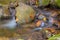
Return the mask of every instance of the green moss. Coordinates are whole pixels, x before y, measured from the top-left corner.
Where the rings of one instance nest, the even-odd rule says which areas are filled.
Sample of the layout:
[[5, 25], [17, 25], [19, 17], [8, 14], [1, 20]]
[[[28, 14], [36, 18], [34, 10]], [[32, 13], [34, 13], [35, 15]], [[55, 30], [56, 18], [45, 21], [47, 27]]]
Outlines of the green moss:
[[47, 5], [49, 4], [49, 0], [44, 0], [42, 3], [42, 4]]
[[10, 4], [8, 3], [12, 1], [13, 2], [16, 0], [0, 0], [0, 4]]
[[55, 5], [59, 7], [60, 7], [60, 0], [55, 0]]
[[39, 0], [39, 5], [41, 6], [45, 6], [49, 4], [50, 0]]
[[56, 34], [58, 35], [53, 36], [47, 40], [57, 40], [55, 39], [60, 38], [60, 34]]

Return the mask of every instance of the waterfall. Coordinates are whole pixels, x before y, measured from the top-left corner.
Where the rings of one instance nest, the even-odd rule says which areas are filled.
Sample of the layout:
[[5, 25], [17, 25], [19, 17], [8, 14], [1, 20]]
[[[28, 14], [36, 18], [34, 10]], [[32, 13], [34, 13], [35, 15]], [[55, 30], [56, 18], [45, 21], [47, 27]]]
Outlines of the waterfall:
[[15, 28], [17, 24], [16, 25], [15, 17], [12, 17], [14, 18], [9, 21], [7, 21], [9, 22], [5, 24], [2, 26], [9, 28]]

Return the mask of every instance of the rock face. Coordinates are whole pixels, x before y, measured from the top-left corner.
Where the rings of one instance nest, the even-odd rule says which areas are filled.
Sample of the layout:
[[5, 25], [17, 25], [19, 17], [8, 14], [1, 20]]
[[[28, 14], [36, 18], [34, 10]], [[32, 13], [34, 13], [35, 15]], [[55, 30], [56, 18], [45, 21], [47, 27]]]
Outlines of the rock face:
[[16, 18], [18, 19], [17, 23], [27, 23], [31, 22], [34, 18], [35, 14], [35, 12], [32, 7], [29, 6], [23, 3], [19, 3], [19, 5], [16, 9]]

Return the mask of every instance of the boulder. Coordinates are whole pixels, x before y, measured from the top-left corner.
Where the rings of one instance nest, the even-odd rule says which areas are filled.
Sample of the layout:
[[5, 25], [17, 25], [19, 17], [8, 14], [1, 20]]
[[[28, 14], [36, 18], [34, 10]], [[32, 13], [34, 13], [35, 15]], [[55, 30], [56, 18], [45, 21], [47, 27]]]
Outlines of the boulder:
[[19, 3], [19, 5], [16, 9], [16, 19], [17, 23], [21, 23], [19, 24], [23, 23], [21, 24], [25, 23], [28, 23], [32, 21], [33, 20], [34, 20], [35, 13], [34, 9], [30, 6], [27, 5], [23, 3]]

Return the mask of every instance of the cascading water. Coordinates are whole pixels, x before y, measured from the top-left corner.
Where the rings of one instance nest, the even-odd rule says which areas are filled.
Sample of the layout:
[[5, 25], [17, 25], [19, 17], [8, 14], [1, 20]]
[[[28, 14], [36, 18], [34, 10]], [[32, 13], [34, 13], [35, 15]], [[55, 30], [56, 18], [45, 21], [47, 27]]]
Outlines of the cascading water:
[[11, 21], [7, 21], [9, 22], [5, 24], [2, 26], [9, 28], [15, 28], [16, 26], [16, 22], [14, 16], [13, 19], [9, 20]]

